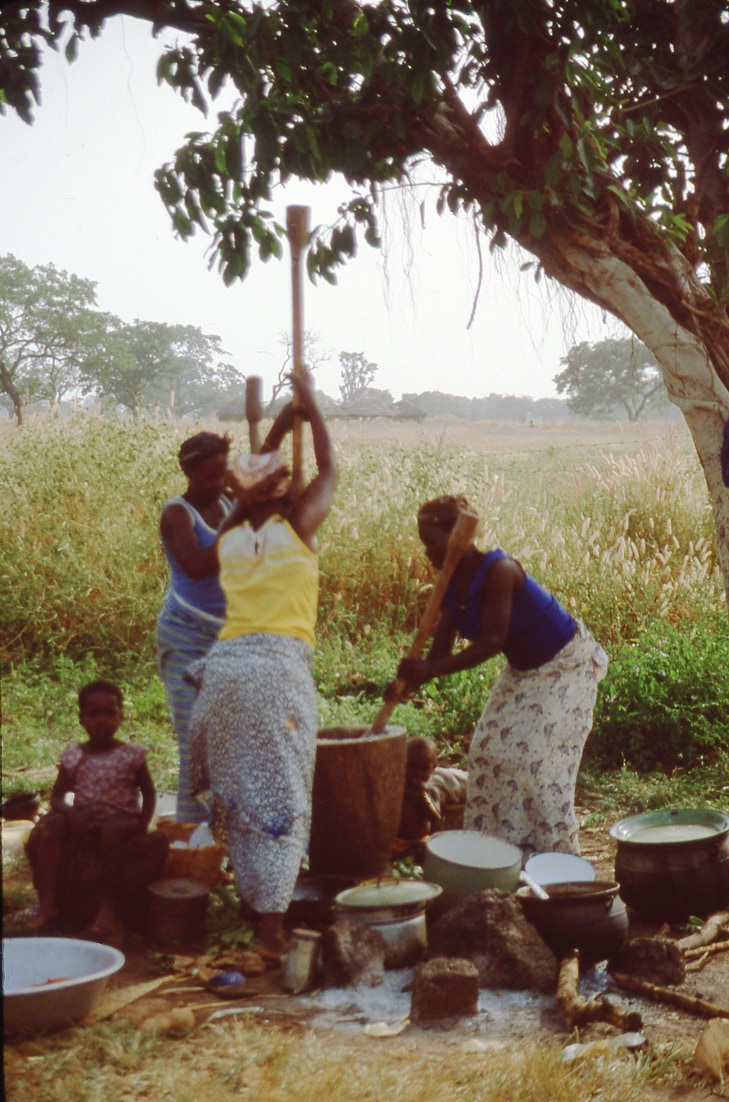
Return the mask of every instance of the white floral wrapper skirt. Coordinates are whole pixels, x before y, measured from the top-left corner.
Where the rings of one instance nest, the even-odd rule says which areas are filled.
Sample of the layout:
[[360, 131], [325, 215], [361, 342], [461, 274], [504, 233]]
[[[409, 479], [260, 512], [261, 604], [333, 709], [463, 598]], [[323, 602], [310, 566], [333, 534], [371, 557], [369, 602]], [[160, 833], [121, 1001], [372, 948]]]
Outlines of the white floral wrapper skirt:
[[574, 805], [575, 786], [583, 749], [592, 726], [598, 684], [608, 665], [607, 655], [580, 621], [574, 636], [551, 661], [534, 670], [521, 671], [507, 665], [499, 675], [472, 737], [469, 753], [467, 798], [464, 827], [505, 840], [529, 850], [579, 853], [578, 826]]

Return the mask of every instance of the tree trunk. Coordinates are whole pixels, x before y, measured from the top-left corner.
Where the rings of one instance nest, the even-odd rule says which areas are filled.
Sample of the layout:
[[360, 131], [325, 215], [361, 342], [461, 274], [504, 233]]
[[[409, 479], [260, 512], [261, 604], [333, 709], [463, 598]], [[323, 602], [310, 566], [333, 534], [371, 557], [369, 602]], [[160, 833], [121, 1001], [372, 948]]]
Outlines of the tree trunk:
[[[721, 335], [716, 338], [721, 347], [709, 348], [700, 337], [678, 323], [667, 306], [658, 300], [632, 268], [613, 253], [606, 243], [591, 241], [584, 244], [553, 241], [554, 250], [543, 261], [546, 271], [566, 286], [603, 307], [622, 321], [653, 353], [660, 369], [671, 401], [680, 408], [689, 429], [704, 472], [714, 517], [718, 558], [724, 581], [726, 599], [729, 605], [729, 489], [724, 486], [721, 467], [721, 451], [724, 427], [729, 417], [729, 391], [714, 366], [714, 362], [724, 363], [728, 354]], [[691, 297], [692, 270], [686, 267], [682, 304]]]
[[23, 401], [19, 392], [16, 387], [4, 361], [0, 358], [0, 384], [5, 392], [11, 398], [18, 426], [23, 423], [24, 409]]

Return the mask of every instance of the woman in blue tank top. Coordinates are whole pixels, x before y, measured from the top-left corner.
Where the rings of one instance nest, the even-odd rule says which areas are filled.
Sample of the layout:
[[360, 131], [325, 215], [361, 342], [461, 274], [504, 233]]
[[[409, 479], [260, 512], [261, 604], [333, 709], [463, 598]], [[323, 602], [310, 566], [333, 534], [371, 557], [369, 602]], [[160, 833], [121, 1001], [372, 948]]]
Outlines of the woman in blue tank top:
[[[464, 826], [522, 846], [526, 850], [579, 852], [578, 826], [574, 805], [575, 783], [584, 745], [591, 728], [598, 683], [607, 668], [607, 656], [580, 621], [573, 619], [563, 606], [500, 548], [484, 553], [471, 544], [461, 559], [448, 587], [428, 655], [424, 660], [403, 659], [397, 673], [412, 690], [431, 679], [476, 666], [500, 653], [508, 660], [496, 682], [473, 735], [469, 751], [467, 799]], [[450, 535], [461, 509], [471, 509], [464, 498], [447, 496], [428, 501], [418, 512], [418, 530], [428, 558], [436, 569], [442, 568]], [[464, 648], [453, 650], [458, 635], [468, 642]]]
[[230, 502], [224, 495], [230, 438], [208, 432], [201, 432], [183, 442], [178, 453], [179, 466], [187, 479], [187, 487], [183, 494], [169, 499], [163, 507], [160, 523], [162, 545], [170, 570], [170, 585], [157, 625], [157, 650], [159, 670], [165, 686], [178, 745], [179, 765], [176, 817], [178, 821], [201, 822], [208, 816], [205, 807], [190, 794], [189, 767], [189, 719], [195, 696], [195, 689], [185, 678], [190, 664], [205, 655], [217, 637], [225, 615], [225, 598], [218, 582], [217, 531], [230, 509]]

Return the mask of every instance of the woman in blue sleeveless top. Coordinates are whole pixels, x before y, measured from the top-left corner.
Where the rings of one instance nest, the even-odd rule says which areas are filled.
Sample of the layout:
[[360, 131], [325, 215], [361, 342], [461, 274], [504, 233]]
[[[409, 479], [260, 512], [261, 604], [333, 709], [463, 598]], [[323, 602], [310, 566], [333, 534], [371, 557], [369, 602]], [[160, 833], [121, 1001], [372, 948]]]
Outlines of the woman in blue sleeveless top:
[[[578, 826], [574, 805], [575, 783], [584, 745], [590, 732], [598, 684], [607, 667], [607, 656], [580, 621], [573, 619], [563, 606], [522, 569], [520, 564], [500, 549], [482, 552], [472, 543], [458, 564], [448, 587], [428, 655], [424, 660], [404, 659], [397, 673], [413, 689], [431, 679], [476, 666], [500, 653], [508, 660], [496, 682], [473, 735], [469, 751], [467, 800], [464, 825], [531, 850], [579, 852]], [[439, 570], [460, 509], [470, 509], [464, 498], [445, 496], [423, 504], [418, 514], [419, 534], [431, 564]], [[468, 642], [462, 649], [453, 650], [458, 635]]]
[[169, 499], [164, 505], [160, 521], [160, 536], [170, 571], [170, 586], [158, 621], [157, 634], [158, 665], [166, 690], [178, 746], [179, 766], [176, 817], [178, 821], [199, 822], [207, 818], [205, 807], [190, 794], [189, 765], [189, 721], [196, 690], [185, 678], [189, 665], [205, 655], [216, 639], [225, 617], [225, 598], [218, 580], [218, 562], [216, 544], [218, 529], [230, 510], [231, 503], [224, 494], [230, 438], [202, 431], [182, 443], [178, 456], [179, 464], [187, 479], [187, 488], [183, 494]]

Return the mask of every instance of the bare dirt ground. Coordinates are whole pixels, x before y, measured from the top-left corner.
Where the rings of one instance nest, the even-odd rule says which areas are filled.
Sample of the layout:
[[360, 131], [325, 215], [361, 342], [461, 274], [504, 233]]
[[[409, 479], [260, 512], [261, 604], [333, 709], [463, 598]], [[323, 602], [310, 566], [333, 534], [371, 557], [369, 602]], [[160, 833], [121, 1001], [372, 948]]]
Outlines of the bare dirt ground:
[[[108, 1015], [138, 1021], [162, 1007], [191, 1007], [197, 1024], [223, 1012], [232, 1019], [253, 1015], [283, 1031], [305, 1029], [322, 1038], [332, 1037], [358, 1051], [372, 1052], [372, 1034], [386, 1024], [394, 1033], [387, 1041], [388, 1052], [404, 1054], [468, 1051], [470, 1047], [506, 1045], [524, 1041], [565, 1044], [616, 1037], [615, 1027], [593, 1023], [572, 1036], [554, 998], [527, 992], [482, 991], [478, 1016], [445, 1026], [423, 1028], [405, 1024], [409, 1009], [409, 970], [388, 973], [385, 984], [376, 988], [321, 991], [294, 996], [284, 992], [280, 969], [248, 977], [245, 996], [236, 1000], [222, 1000], [202, 987], [198, 973], [201, 961], [200, 945], [161, 946], [139, 936], [128, 936], [124, 948], [127, 963], [111, 984], [100, 1007], [99, 1018]], [[582, 982], [581, 991], [586, 997], [604, 991], [623, 1010], [639, 1010], [643, 1021], [643, 1035], [650, 1046], [680, 1045], [689, 1057], [708, 1022], [704, 1018], [617, 990], [603, 968], [597, 967]], [[721, 1006], [729, 1006], [729, 952], [709, 956], [700, 971], [688, 972], [681, 992]], [[4, 878], [4, 923], [6, 936], [23, 933], [19, 910], [29, 899], [28, 870], [24, 863], [16, 860]], [[582, 829], [582, 854], [595, 864], [600, 879], [614, 878], [614, 845], [601, 827]], [[654, 1097], [692, 1099], [727, 1098], [721, 1087], [707, 1082], [706, 1086], [679, 1094], [665, 1093]], [[657, 925], [650, 926], [631, 915], [630, 937], [658, 933]]]

